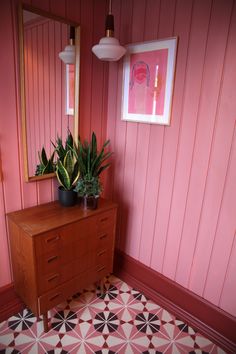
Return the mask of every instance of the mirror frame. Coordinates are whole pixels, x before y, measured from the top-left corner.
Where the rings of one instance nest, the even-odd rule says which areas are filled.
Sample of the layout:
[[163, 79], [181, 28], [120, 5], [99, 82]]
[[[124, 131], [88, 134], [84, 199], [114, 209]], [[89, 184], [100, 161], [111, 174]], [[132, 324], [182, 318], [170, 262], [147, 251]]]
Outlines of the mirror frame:
[[21, 3], [19, 9], [19, 39], [20, 61], [20, 91], [21, 113], [22, 142], [23, 148], [24, 178], [26, 182], [37, 181], [46, 179], [54, 177], [56, 173], [49, 173], [44, 175], [38, 176], [29, 176], [28, 153], [27, 135], [26, 112], [25, 78], [24, 55], [24, 40], [23, 17], [23, 12], [24, 10], [35, 13], [41, 16], [49, 18], [75, 27], [75, 45], [76, 51], [75, 74], [75, 88], [74, 92], [75, 94], [74, 103], [75, 101], [74, 110], [74, 123], [72, 135], [76, 142], [78, 138], [79, 120], [79, 85], [80, 63], [80, 26], [78, 23], [71, 21], [59, 16], [53, 15], [45, 11], [39, 9], [27, 4]]

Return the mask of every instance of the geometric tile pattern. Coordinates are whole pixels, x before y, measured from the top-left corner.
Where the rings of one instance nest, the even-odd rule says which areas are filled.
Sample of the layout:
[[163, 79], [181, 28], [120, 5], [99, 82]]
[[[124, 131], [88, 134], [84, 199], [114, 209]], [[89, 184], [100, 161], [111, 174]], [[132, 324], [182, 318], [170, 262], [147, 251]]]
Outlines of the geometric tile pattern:
[[46, 334], [43, 330], [43, 323], [42, 318], [37, 318], [27, 309], [0, 324], [0, 354], [39, 354], [43, 353], [54, 354], [133, 354], [156, 354], [160, 353], [173, 354], [187, 353], [192, 354], [221, 354], [225, 352], [192, 328], [176, 318], [171, 314], [119, 279], [111, 275], [106, 279], [105, 286], [106, 290], [105, 294], [100, 294], [99, 289], [94, 285], [69, 299], [65, 302], [49, 311], [49, 316], [51, 324], [51, 328]]

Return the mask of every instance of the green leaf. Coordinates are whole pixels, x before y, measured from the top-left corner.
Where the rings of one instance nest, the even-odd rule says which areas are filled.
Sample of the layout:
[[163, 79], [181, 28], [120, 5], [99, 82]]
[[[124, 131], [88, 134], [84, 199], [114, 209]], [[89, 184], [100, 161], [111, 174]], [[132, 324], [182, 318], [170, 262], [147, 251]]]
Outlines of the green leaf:
[[74, 166], [73, 161], [73, 156], [71, 151], [70, 150], [66, 153], [63, 163], [64, 167], [66, 170], [70, 178], [71, 174], [72, 176]]
[[68, 173], [66, 169], [63, 165], [61, 161], [59, 160], [58, 159], [57, 165], [56, 172], [59, 183], [65, 188], [63, 189], [70, 190], [71, 188], [70, 178]]
[[100, 168], [97, 173], [97, 175], [98, 177], [101, 173], [102, 172], [106, 169], [112, 164], [110, 163], [107, 164], [101, 167]]
[[44, 166], [46, 166], [48, 163], [47, 155], [45, 150], [43, 146], [41, 154], [41, 159]]
[[74, 166], [74, 168], [71, 178], [71, 184], [72, 186], [75, 185], [79, 178], [80, 174], [79, 165], [78, 161], [77, 161]]

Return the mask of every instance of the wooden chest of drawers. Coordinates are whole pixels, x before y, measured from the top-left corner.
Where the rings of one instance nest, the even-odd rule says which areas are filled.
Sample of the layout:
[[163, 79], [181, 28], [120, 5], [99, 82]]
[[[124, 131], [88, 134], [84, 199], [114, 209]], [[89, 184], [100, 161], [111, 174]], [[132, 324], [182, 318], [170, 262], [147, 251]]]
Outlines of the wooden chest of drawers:
[[97, 210], [84, 210], [78, 206], [67, 208], [60, 206], [59, 202], [54, 202], [7, 214], [9, 227], [12, 263], [15, 290], [24, 302], [37, 316], [43, 315], [45, 332], [48, 327], [47, 311], [90, 284], [100, 280], [112, 271], [113, 265], [114, 243], [117, 207], [114, 203], [101, 199]]

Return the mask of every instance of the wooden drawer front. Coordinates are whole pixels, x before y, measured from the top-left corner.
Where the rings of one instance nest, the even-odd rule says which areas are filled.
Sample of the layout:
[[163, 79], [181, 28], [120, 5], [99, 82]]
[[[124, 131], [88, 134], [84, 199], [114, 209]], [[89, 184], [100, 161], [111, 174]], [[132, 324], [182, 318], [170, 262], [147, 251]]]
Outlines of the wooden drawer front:
[[107, 230], [108, 229], [114, 228], [116, 216], [116, 210], [114, 209], [115, 210], [110, 210], [103, 213], [97, 217], [97, 229], [99, 233]]
[[61, 272], [61, 281], [64, 282], [71, 279], [76, 276], [80, 274], [85, 272], [88, 268], [88, 255], [85, 256], [87, 257], [83, 257], [75, 260], [63, 266]]
[[108, 273], [111, 272], [113, 264], [113, 253], [111, 249], [105, 249], [101, 251], [95, 251], [91, 252], [88, 258], [89, 260], [89, 266], [87, 266], [91, 269], [92, 268], [100, 269], [104, 267], [110, 269]]
[[97, 251], [96, 254], [96, 264], [98, 267], [102, 267], [101, 266], [109, 264], [110, 260], [111, 258], [112, 260], [112, 253], [110, 249], [104, 249], [100, 251]]
[[70, 297], [90, 284], [91, 284], [91, 281], [90, 274], [86, 273], [84, 273], [79, 276], [78, 276], [67, 282], [57, 287], [53, 290], [48, 292], [47, 294], [43, 295], [38, 298], [39, 314], [42, 314], [49, 310], [55, 306], [61, 303]]
[[88, 236], [94, 233], [94, 230], [96, 230], [96, 219], [92, 217], [90, 218], [85, 219], [78, 221], [78, 222], [67, 225], [61, 228], [60, 233], [62, 234], [63, 246], [71, 242], [75, 242], [79, 240], [81, 236], [87, 235]]
[[103, 264], [105, 265], [93, 267], [90, 271], [89, 278], [91, 279], [91, 283], [93, 283], [100, 280], [106, 276], [110, 273], [112, 272], [112, 268], [111, 264]]
[[42, 234], [36, 237], [35, 238], [34, 243], [35, 241], [35, 248], [36, 256], [39, 260], [43, 254], [51, 252], [56, 252], [58, 255], [60, 250], [61, 238], [60, 229], [55, 229], [55, 230]]
[[113, 238], [114, 236], [113, 231], [111, 228], [104, 231], [100, 232], [99, 231], [95, 244], [95, 248], [99, 250], [104, 250], [102, 249], [110, 248], [113, 242]]
[[41, 273], [42, 275], [49, 274], [55, 272], [60, 268], [61, 260], [60, 251], [53, 251], [43, 255], [38, 259], [37, 260], [37, 272], [40, 277]]
[[62, 283], [61, 278], [62, 278], [60, 273], [59, 272], [55, 272], [50, 274], [44, 275], [42, 275], [38, 277], [38, 294], [40, 295], [50, 290], [50, 289], [54, 289], [54, 288]]
[[61, 264], [65, 264], [72, 261], [72, 260], [82, 256], [87, 252], [88, 246], [87, 246], [89, 237], [95, 233], [96, 227], [96, 222], [95, 218], [89, 218], [78, 222], [67, 225], [59, 229], [56, 229], [50, 232], [40, 235], [35, 238], [35, 248], [36, 256], [39, 260], [44, 255], [53, 252], [61, 258]]

